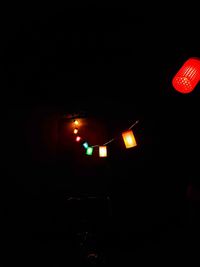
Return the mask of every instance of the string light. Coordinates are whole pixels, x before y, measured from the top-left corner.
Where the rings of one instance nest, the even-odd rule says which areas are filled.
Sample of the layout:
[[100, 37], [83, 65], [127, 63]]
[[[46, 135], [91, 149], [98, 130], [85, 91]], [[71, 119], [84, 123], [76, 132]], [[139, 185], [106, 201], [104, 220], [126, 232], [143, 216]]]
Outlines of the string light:
[[[99, 153], [99, 157], [104, 158], [102, 157], [107, 157], [107, 145], [108, 145], [117, 139], [116, 138], [116, 137], [107, 141], [101, 145], [90, 145], [90, 147], [87, 141], [83, 141], [82, 145], [85, 149], [85, 151], [86, 155], [90, 155], [90, 157], [93, 153], [94, 148], [98, 147]], [[134, 147], [138, 144], [137, 143], [132, 130], [131, 129], [139, 122], [138, 120], [130, 126], [127, 131], [122, 132], [122, 136], [125, 144], [125, 147], [128, 148]], [[75, 137], [76, 142], [81, 142], [79, 141], [83, 138], [79, 135]], [[73, 131], [76, 135], [79, 131], [80, 130], [76, 127], [75, 127]], [[73, 121], [75, 125], [79, 125], [79, 121], [77, 119], [73, 119], [75, 120]]]
[[78, 128], [75, 128], [73, 132], [75, 133], [73, 134], [77, 134], [78, 132]]
[[86, 152], [87, 155], [92, 155], [93, 151], [93, 147], [87, 147]]
[[79, 137], [78, 135], [75, 140], [77, 141], [75, 142], [79, 142], [81, 139], [80, 135]]
[[83, 146], [86, 150], [89, 146], [87, 142], [84, 142], [83, 145]]
[[130, 148], [136, 146], [137, 144], [135, 138], [133, 134], [133, 131], [132, 130], [128, 130], [124, 132], [123, 131], [122, 136], [124, 141], [124, 145], [125, 143], [126, 148]]
[[77, 125], [79, 125], [79, 121], [78, 120], [74, 120], [74, 124]]
[[99, 156], [102, 157], [107, 157], [107, 146], [99, 146]]

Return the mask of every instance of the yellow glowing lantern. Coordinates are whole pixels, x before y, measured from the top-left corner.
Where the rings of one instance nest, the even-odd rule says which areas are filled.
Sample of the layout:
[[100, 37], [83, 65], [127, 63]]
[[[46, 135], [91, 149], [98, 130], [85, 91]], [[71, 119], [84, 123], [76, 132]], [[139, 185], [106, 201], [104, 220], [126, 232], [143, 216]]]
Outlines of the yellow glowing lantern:
[[99, 157], [107, 157], [107, 146], [99, 146]]
[[122, 135], [126, 148], [130, 148], [136, 146], [137, 144], [135, 138], [133, 134], [133, 131], [132, 130], [128, 130], [124, 132], [123, 131]]
[[74, 124], [77, 125], [79, 125], [79, 121], [78, 120], [74, 120]]

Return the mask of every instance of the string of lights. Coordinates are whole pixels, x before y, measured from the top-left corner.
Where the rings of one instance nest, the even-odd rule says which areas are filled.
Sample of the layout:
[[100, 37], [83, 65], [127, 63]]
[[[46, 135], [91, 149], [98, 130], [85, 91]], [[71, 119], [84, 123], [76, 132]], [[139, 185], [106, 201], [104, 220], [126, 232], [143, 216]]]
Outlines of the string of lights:
[[[194, 90], [194, 89], [199, 82], [200, 80], [200, 59], [196, 57], [192, 57], [194, 58], [189, 58], [182, 66], [175, 75], [172, 80], [172, 84], [175, 90], [185, 94], [185, 93], [189, 93]], [[111, 143], [117, 139], [113, 138], [107, 141], [101, 145], [97, 144], [95, 145], [91, 145], [86, 141], [81, 142], [84, 139], [79, 135], [79, 127], [80, 127], [78, 118], [85, 117], [83, 112], [82, 114], [75, 113], [70, 115], [69, 115], [65, 118], [72, 120], [73, 120], [74, 125], [73, 130], [73, 132], [75, 136], [75, 140], [76, 142], [80, 142], [85, 149], [86, 156], [87, 155], [92, 155], [93, 153], [94, 148], [98, 148], [99, 150], [99, 157], [107, 157], [107, 146]], [[137, 143], [132, 129], [139, 121], [137, 120], [136, 122], [132, 124], [129, 128], [121, 133], [124, 143], [126, 148], [132, 148], [137, 146]]]
[[[113, 138], [103, 144], [103, 146], [105, 146], [110, 143], [116, 140], [116, 138]], [[133, 128], [139, 121], [138, 119], [135, 123], [134, 123], [128, 128], [129, 130]], [[98, 147], [101, 145], [92, 145], [92, 147]]]
[[[107, 141], [101, 145], [98, 144], [94, 145], [88, 145], [90, 144], [86, 141], [81, 142], [82, 139], [83, 140], [85, 140], [78, 134], [79, 132], [79, 121], [77, 118], [73, 120], [73, 126], [74, 124], [73, 131], [73, 132], [75, 136], [75, 140], [76, 142], [80, 142], [82, 143], [82, 145], [85, 149], [85, 151], [86, 155], [90, 155], [90, 157], [93, 153], [94, 148], [98, 148], [99, 150], [99, 157], [107, 157], [108, 153], [107, 152], [107, 146], [111, 143], [116, 140], [116, 137], [111, 139]], [[140, 121], [138, 119], [136, 122], [132, 124], [129, 128], [121, 133], [126, 148], [132, 148], [138, 145], [137, 144], [132, 128]]]

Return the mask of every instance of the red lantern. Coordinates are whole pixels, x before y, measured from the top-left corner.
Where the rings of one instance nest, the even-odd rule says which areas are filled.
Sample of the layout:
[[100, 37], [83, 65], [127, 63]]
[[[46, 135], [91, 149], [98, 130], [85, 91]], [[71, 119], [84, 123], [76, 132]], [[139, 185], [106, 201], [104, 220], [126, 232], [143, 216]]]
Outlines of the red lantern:
[[172, 81], [172, 84], [174, 88], [178, 91], [182, 93], [189, 93], [194, 90], [195, 87], [200, 80], [200, 59], [196, 58], [190, 58], [185, 62], [174, 77]]

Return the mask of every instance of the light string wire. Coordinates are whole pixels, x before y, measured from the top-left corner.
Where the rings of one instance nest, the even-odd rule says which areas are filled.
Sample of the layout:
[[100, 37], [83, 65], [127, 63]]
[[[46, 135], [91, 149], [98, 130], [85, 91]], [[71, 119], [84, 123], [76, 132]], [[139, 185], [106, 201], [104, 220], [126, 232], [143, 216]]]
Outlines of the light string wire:
[[[116, 138], [117, 137], [113, 138], [103, 144], [103, 146], [105, 146], [110, 143], [114, 141]], [[138, 119], [136, 122], [131, 125], [128, 129], [131, 130], [139, 121]], [[98, 147], [101, 145], [92, 145], [91, 147], [95, 148], [93, 147]]]

